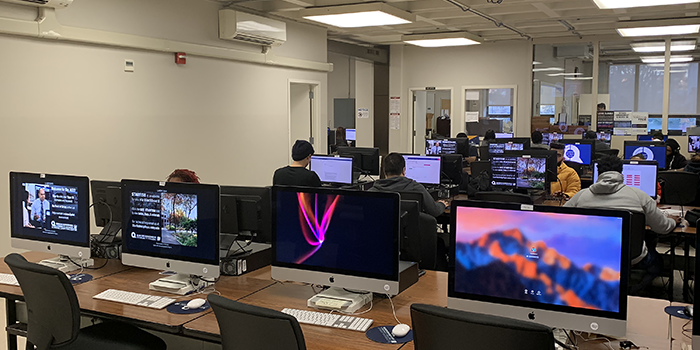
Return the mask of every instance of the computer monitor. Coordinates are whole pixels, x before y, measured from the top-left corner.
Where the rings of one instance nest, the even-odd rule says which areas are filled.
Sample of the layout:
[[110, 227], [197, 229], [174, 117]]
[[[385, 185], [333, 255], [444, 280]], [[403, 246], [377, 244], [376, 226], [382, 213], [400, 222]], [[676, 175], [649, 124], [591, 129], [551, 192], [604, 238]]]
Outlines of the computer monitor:
[[[656, 161], [628, 160], [623, 160], [623, 171], [622, 173], [624, 180], [626, 186], [638, 188], [652, 197], [656, 199], [657, 193], [657, 183], [658, 165]], [[597, 163], [595, 163], [593, 179], [594, 183], [598, 181], [598, 177], [599, 175]]]
[[558, 141], [563, 139], [563, 134], [553, 133], [542, 133], [543, 139], [542, 144], [545, 144], [550, 145], [551, 143], [558, 142]]
[[221, 205], [221, 234], [232, 234], [244, 237], [258, 243], [270, 243], [272, 240], [272, 226], [271, 191], [270, 187], [220, 186]]
[[356, 139], [356, 129], [346, 129], [346, 140], [351, 141], [355, 141]]
[[152, 282], [149, 287], [153, 290], [184, 295], [210, 284], [199, 277], [217, 278], [219, 274], [219, 185], [214, 185], [131, 180], [121, 180], [122, 202], [126, 206], [123, 211], [123, 244], [122, 261], [124, 265], [162, 270], [173, 271], [178, 274]]
[[451, 236], [448, 273], [448, 307], [458, 309], [540, 323], [552, 327], [623, 337], [626, 331], [630, 223], [631, 215], [628, 211], [621, 211], [469, 201], [452, 201], [452, 207], [454, 232]]
[[[330, 286], [333, 299], [346, 299], [361, 305], [370, 300], [358, 300], [372, 295], [345, 292], [343, 288], [360, 291], [395, 295], [399, 293], [399, 251], [400, 197], [398, 193], [388, 192], [367, 192], [320, 188], [276, 187], [272, 188], [273, 198], [273, 251], [271, 275], [274, 280], [303, 282]], [[317, 295], [309, 300], [309, 306], [315, 303]]]
[[492, 186], [500, 188], [511, 188], [541, 190], [548, 190], [551, 182], [547, 173], [553, 171], [556, 175], [556, 160], [553, 162], [550, 154], [528, 154], [509, 152], [502, 155], [492, 155], [491, 160], [491, 182]]
[[612, 134], [604, 132], [600, 132], [596, 133], [597, 140], [602, 141], [606, 143], [610, 143]]
[[317, 174], [322, 182], [334, 184], [352, 184], [353, 176], [353, 158], [349, 157], [317, 156], [315, 155], [311, 157], [310, 169]]
[[459, 185], [462, 183], [463, 165], [463, 159], [461, 154], [451, 154], [447, 155], [441, 155], [441, 181], [443, 184], [454, 185]]
[[[652, 139], [652, 135], [637, 135], [637, 141], [646, 141], [650, 142], [654, 139]], [[663, 138], [663, 140], [664, 142], [668, 140], [668, 135], [664, 135]]]
[[448, 139], [442, 140], [426, 140], [426, 150], [425, 155], [432, 155], [453, 154], [457, 152], [457, 141], [453, 139], [452, 140]]
[[95, 222], [98, 227], [103, 227], [103, 229], [97, 237], [98, 242], [113, 242], [121, 230], [122, 209], [121, 198], [121, 182], [91, 180], [90, 184]]
[[502, 154], [507, 151], [522, 151], [526, 150], [530, 148], [530, 138], [500, 138], [502, 139], [491, 140], [489, 144], [489, 154]]
[[441, 156], [423, 156], [403, 155], [405, 161], [406, 177], [412, 179], [421, 184], [426, 184], [439, 185], [441, 177]]
[[357, 170], [369, 175], [379, 175], [380, 173], [379, 148], [348, 147], [342, 146], [337, 149], [338, 156], [344, 157], [350, 157], [354, 159], [353, 167]]
[[565, 144], [564, 156], [564, 160], [581, 164], [586, 165], [590, 165], [592, 161], [592, 156], [595, 152], [595, 140], [581, 140], [563, 139], [558, 142], [564, 144]]
[[540, 115], [543, 116], [554, 116], [555, 114], [555, 105], [540, 105]]
[[700, 136], [688, 136], [688, 152], [692, 153], [695, 152], [700, 152]]
[[10, 172], [10, 229], [11, 247], [16, 248], [58, 254], [58, 258], [45, 260], [40, 263], [66, 272], [94, 265], [90, 255], [89, 179], [85, 177], [61, 175], [32, 173]]
[[480, 144], [480, 137], [477, 135], [468, 135], [469, 143], [474, 145], [479, 146]]
[[495, 133], [496, 138], [498, 139], [502, 139], [513, 138], [514, 134], [512, 133]]
[[662, 142], [632, 141], [624, 141], [624, 159], [630, 159], [638, 154], [641, 159], [638, 160], [654, 160], [657, 162], [660, 169], [664, 169], [666, 164], [666, 145]]

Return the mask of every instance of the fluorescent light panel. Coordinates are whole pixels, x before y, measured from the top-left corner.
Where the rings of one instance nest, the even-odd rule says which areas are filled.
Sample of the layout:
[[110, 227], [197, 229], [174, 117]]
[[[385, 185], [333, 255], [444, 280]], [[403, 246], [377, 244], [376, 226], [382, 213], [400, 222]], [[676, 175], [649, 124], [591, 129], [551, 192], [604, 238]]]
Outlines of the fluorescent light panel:
[[639, 7], [658, 6], [673, 5], [684, 4], [699, 3], [700, 0], [593, 0], [599, 8], [604, 9], [613, 9], [626, 8]]
[[[665, 62], [665, 57], [663, 56], [648, 56], [644, 57], [641, 57], [642, 62], [648, 64], [666, 63]], [[670, 58], [670, 62], [672, 63], [676, 63], [689, 62], [693, 61], [693, 57], [691, 56], [671, 56]]]
[[435, 47], [458, 46], [463, 46], [480, 44], [482, 39], [478, 36], [467, 32], [448, 32], [444, 33], [415, 34], [403, 35], [401, 40], [406, 43], [423, 47]]
[[566, 70], [564, 68], [556, 67], [548, 67], [544, 68], [535, 68], [534, 67], [533, 72], [540, 72], [557, 71], [562, 71]]
[[300, 11], [300, 15], [304, 18], [313, 21], [318, 22], [337, 27], [346, 28], [350, 28], [391, 25], [406, 24], [415, 21], [415, 16], [409, 13], [390, 6], [383, 3], [365, 3], [363, 4], [357, 4], [325, 7], [305, 9]]
[[632, 37], [655, 36], [674, 35], [697, 34], [700, 30], [700, 25], [693, 24], [691, 25], [663, 26], [659, 27], [649, 27], [627, 28], [621, 28], [617, 29], [619, 34], [624, 37]]
[[[632, 48], [635, 52], [642, 53], [665, 52], [665, 42], [647, 42], [645, 43], [631, 43]], [[685, 40], [683, 41], [679, 41], [671, 42], [671, 51], [674, 52], [691, 51], [696, 49], [696, 40]]]
[[552, 74], [548, 74], [548, 76], [554, 77], [559, 76], [575, 76], [582, 75], [582, 73], [556, 73]]

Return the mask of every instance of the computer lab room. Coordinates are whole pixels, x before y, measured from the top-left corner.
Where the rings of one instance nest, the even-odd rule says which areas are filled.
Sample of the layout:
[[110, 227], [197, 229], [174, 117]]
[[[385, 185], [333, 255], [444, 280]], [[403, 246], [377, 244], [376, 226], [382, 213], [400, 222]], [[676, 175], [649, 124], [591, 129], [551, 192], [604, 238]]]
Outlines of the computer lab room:
[[408, 0], [386, 1], [315, 0], [0, 0], [0, 172], [6, 178], [0, 192], [0, 312], [5, 314], [0, 349], [74, 350], [387, 349], [551, 350], [700, 349], [700, 323], [694, 320], [700, 193], [700, 0]]

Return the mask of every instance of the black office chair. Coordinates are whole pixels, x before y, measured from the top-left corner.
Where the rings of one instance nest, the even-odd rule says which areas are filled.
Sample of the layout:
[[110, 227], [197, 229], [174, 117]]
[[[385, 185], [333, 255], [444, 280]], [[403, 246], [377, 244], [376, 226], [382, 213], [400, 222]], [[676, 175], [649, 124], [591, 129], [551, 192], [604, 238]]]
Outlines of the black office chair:
[[695, 200], [700, 182], [700, 178], [698, 174], [681, 171], [662, 171], [657, 174], [663, 188], [661, 202], [662, 204], [677, 205], [687, 205], [691, 203]]
[[525, 204], [533, 204], [533, 199], [529, 196], [524, 194], [505, 192], [491, 191], [493, 192], [478, 192], [475, 194], [473, 199], [476, 200], [494, 202], [516, 203]]
[[237, 302], [211, 293], [207, 298], [214, 311], [219, 325], [222, 343], [222, 350], [247, 349], [306, 350], [304, 337], [298, 321], [293, 317], [278, 311]]
[[160, 349], [165, 350], [167, 346], [163, 340], [134, 326], [120, 322], [106, 322], [80, 329], [80, 311], [77, 296], [70, 282], [64, 273], [59, 270], [28, 262], [23, 256], [14, 253], [7, 256], [4, 260], [10, 268], [20, 284], [25, 299], [28, 312], [27, 339], [27, 349], [49, 350], [147, 350]]
[[489, 146], [479, 146], [478, 148], [479, 160], [483, 161], [487, 161], [490, 160]]
[[619, 154], [619, 150], [617, 149], [602, 149], [600, 150], [596, 150], [596, 158], [599, 158], [599, 154], [606, 156], [616, 156], [616, 158]]
[[415, 350], [454, 349], [468, 348], [472, 350], [513, 349], [524, 350], [554, 350], [554, 336], [551, 328], [540, 324], [490, 315], [473, 313], [424, 304], [411, 304], [411, 316]]
[[[414, 200], [401, 200], [401, 240], [400, 244], [401, 250], [400, 260], [418, 262], [421, 269], [435, 270], [439, 259], [445, 260], [443, 265], [447, 264], [444, 256], [438, 256], [438, 247], [439, 239], [437, 235], [437, 222], [435, 218], [427, 214], [421, 212], [420, 204]], [[445, 251], [443, 246], [441, 251]]]

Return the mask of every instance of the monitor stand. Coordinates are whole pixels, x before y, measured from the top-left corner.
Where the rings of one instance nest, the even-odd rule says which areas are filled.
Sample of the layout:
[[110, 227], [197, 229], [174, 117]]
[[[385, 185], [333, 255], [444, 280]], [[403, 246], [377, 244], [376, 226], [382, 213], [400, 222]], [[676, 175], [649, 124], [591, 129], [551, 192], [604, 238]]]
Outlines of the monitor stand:
[[215, 284], [212, 282], [207, 282], [194, 275], [184, 274], [177, 274], [167, 277], [161, 278], [149, 284], [149, 289], [152, 290], [181, 295], [186, 295], [200, 289]]
[[82, 267], [90, 267], [94, 265], [94, 259], [86, 259], [78, 257], [71, 257], [60, 255], [57, 257], [40, 261], [39, 264], [45, 266], [53, 268], [65, 273], [73, 271], [78, 270]]
[[346, 313], [353, 313], [372, 301], [373, 297], [372, 293], [353, 292], [340, 288], [332, 287], [324, 291], [315, 295], [311, 298], [307, 300], [307, 306], [315, 309], [334, 310]]

